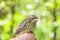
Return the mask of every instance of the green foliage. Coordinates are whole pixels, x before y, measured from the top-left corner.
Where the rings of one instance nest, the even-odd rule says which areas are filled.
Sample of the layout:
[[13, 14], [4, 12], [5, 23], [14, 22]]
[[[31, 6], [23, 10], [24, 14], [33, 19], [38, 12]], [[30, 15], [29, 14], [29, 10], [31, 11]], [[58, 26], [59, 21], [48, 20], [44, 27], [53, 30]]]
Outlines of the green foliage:
[[[14, 32], [17, 27], [26, 17], [30, 15], [34, 15], [38, 16], [39, 19], [37, 23], [36, 27], [33, 31], [34, 34], [37, 40], [53, 40], [54, 36], [54, 26], [53, 19], [54, 21], [53, 12], [56, 7], [56, 13], [57, 25], [56, 23], [57, 27], [57, 32], [56, 30], [57, 34], [57, 38], [56, 36], [57, 40], [60, 40], [60, 35], [59, 37], [60, 33], [60, 0], [56, 0], [56, 6], [55, 4], [55, 0], [12, 0], [14, 1], [10, 0], [0, 0], [0, 12], [1, 10], [0, 14], [1, 18], [0, 16], [0, 39], [3, 40], [9, 40], [14, 33]], [[14, 9], [12, 10], [13, 5], [15, 5]], [[2, 10], [4, 11], [1, 11]], [[1, 14], [1, 12], [2, 12], [2, 13]], [[7, 14], [4, 14], [5, 13]]]

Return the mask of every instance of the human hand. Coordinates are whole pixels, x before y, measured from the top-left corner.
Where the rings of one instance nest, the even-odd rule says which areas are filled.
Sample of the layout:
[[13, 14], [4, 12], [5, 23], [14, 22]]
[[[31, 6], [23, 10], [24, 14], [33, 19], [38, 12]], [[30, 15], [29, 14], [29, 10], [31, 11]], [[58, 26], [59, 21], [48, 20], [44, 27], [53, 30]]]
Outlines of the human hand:
[[33, 34], [31, 33], [25, 33], [17, 37], [9, 39], [12, 40], [35, 40], [35, 38]]

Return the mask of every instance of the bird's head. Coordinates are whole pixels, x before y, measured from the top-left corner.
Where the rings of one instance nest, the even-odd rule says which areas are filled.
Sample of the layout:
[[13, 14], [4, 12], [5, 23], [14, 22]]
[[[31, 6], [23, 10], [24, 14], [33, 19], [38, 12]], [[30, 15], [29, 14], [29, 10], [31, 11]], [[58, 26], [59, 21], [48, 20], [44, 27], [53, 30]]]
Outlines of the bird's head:
[[34, 24], [35, 22], [35, 25], [38, 20], [38, 17], [34, 15], [30, 15], [28, 18], [30, 23]]

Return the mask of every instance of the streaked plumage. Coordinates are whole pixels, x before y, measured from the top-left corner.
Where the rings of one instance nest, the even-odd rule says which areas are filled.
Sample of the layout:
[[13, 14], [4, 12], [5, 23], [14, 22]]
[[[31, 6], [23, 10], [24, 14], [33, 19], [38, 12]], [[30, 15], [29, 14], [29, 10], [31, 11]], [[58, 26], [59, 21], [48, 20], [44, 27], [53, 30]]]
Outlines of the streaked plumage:
[[24, 33], [30, 32], [35, 28], [38, 17], [35, 16], [35, 15], [31, 15], [25, 19], [19, 26], [16, 30], [14, 37], [15, 36], [16, 37]]

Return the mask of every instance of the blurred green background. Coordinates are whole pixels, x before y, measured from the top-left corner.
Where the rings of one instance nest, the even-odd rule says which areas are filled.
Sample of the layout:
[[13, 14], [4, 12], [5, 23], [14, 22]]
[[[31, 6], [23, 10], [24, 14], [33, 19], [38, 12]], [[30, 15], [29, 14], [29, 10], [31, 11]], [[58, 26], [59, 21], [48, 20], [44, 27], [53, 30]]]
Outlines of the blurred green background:
[[[34, 33], [37, 40], [54, 40], [56, 38], [56, 40], [60, 40], [60, 0], [0, 0], [0, 40], [8, 40], [13, 37], [13, 34], [14, 34], [15, 30], [17, 27], [26, 17], [30, 15], [36, 15], [39, 19], [38, 22], [37, 21], [36, 27], [33, 32]], [[55, 21], [54, 19], [56, 19]], [[54, 15], [56, 15], [54, 16]], [[55, 35], [57, 35], [55, 36]], [[56, 16], [56, 17], [55, 17]], [[56, 33], [56, 34], [55, 34]], [[55, 38], [54, 37], [55, 37]]]

